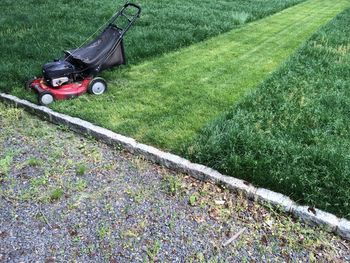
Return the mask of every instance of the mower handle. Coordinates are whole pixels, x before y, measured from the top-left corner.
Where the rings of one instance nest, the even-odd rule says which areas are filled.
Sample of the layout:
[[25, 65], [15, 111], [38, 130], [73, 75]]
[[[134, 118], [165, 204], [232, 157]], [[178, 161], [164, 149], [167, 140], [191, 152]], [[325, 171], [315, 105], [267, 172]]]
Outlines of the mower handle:
[[123, 8], [124, 11], [127, 7], [131, 6], [137, 9], [137, 11], [136, 15], [139, 16], [141, 12], [141, 7], [139, 5], [132, 3], [126, 3]]
[[[121, 35], [123, 36], [134, 23], [140, 16], [141, 11], [141, 7], [135, 4], [131, 3], [126, 3], [120, 10], [116, 12], [110, 20], [109, 23], [109, 25], [114, 25], [122, 31]], [[115, 23], [119, 17], [120, 17], [122, 16], [128, 20], [128, 26], [127, 24], [125, 28], [119, 28], [117, 24], [116, 26]], [[137, 12], [129, 15], [125, 14], [125, 10], [129, 8], [130, 7], [137, 9]]]

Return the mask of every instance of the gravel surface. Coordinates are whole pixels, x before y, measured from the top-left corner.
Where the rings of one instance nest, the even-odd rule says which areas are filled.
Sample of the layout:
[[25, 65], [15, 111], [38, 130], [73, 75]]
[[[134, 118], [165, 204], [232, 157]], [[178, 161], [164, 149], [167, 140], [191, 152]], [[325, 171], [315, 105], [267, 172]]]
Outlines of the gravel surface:
[[[120, 149], [114, 149], [93, 139], [80, 136], [59, 126], [55, 126], [31, 116], [21, 110], [0, 105], [0, 262], [273, 262], [350, 262], [350, 243], [319, 229], [307, 227], [301, 223], [273, 209], [261, 206], [227, 190], [209, 183], [204, 183], [150, 163], [139, 157], [131, 155]], [[237, 233], [241, 234], [227, 246], [222, 245]]]

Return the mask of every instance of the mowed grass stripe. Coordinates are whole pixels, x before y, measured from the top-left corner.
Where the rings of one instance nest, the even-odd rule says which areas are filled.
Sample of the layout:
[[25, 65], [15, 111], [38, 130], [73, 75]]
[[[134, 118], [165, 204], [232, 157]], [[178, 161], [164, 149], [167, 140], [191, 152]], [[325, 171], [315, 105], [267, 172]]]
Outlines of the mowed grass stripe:
[[350, 26], [350, 7], [321, 28], [276, 71], [272, 74], [253, 92], [245, 96], [226, 113], [221, 115], [200, 131], [195, 141], [192, 141], [187, 156], [195, 162], [203, 163], [226, 174], [241, 178], [259, 186], [284, 193], [303, 204], [320, 208], [350, 219], [350, 154], [350, 111]]
[[255, 87], [273, 71], [303, 42], [318, 28], [348, 6], [350, 1], [342, 0], [335, 2], [331, 0], [310, 0], [271, 16], [220, 36], [187, 48], [118, 72], [109, 72], [104, 75], [111, 85], [108, 94], [100, 97], [84, 96], [77, 100], [63, 102], [53, 106], [58, 110], [81, 117], [118, 132], [132, 136], [143, 142], [150, 143], [177, 152], [181, 150], [181, 146], [192, 138], [201, 127], [230, 106], [244, 93]]

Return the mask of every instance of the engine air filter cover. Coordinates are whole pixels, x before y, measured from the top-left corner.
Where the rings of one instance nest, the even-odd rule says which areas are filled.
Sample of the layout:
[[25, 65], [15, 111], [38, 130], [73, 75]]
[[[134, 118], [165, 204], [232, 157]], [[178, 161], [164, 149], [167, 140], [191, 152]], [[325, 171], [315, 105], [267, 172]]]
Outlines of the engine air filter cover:
[[67, 61], [62, 60], [51, 62], [45, 64], [43, 67], [43, 75], [45, 82], [51, 86], [56, 86], [58, 85], [54, 85], [53, 80], [56, 79], [66, 78], [70, 79], [75, 70], [75, 68], [72, 64]]

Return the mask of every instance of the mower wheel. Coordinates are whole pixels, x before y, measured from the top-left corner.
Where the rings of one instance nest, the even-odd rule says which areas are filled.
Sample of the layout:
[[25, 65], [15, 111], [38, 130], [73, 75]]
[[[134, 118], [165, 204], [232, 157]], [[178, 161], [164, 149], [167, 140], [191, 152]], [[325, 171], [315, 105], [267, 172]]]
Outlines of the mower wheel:
[[30, 90], [31, 89], [31, 85], [33, 81], [37, 79], [36, 77], [31, 77], [33, 78], [28, 78], [25, 82], [25, 89]]
[[38, 95], [38, 101], [40, 105], [44, 105], [45, 106], [53, 102], [54, 100], [54, 96], [49, 92], [43, 92]]
[[107, 85], [106, 81], [103, 78], [97, 77], [93, 79], [92, 79], [88, 87], [88, 91], [90, 94], [99, 95], [103, 94], [106, 90], [107, 89]]

